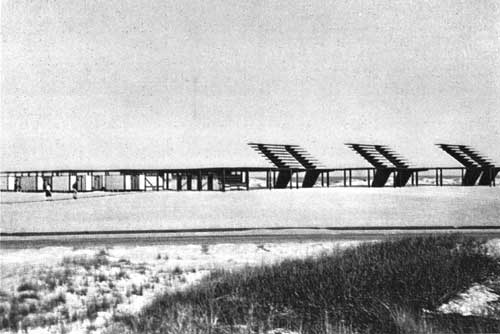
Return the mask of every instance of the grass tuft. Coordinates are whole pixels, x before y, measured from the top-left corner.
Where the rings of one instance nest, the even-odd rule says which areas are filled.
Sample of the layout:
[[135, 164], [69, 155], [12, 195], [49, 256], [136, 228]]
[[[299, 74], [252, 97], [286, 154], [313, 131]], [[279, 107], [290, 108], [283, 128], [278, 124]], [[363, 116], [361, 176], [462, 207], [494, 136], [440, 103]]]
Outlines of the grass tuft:
[[205, 255], [208, 255], [209, 253], [209, 245], [205, 244], [202, 244], [201, 247], [201, 253]]
[[92, 257], [83, 255], [84, 256], [80, 256], [64, 257], [62, 263], [62, 264], [68, 266], [80, 266], [88, 270], [102, 266], [105, 266], [109, 264], [109, 261], [105, 250], [101, 250]]
[[488, 256], [481, 240], [456, 234], [452, 235], [421, 237], [413, 237], [377, 243], [368, 243], [337, 253], [299, 260], [288, 260], [279, 264], [246, 269], [235, 272], [217, 271], [199, 285], [176, 293], [163, 295], [147, 308], [134, 320], [128, 320], [138, 332], [198, 332], [203, 333], [222, 332], [243, 326], [250, 332], [258, 332], [281, 328], [305, 333], [336, 333], [341, 329], [347, 333], [446, 333], [457, 323], [451, 320], [447, 321], [445, 328], [441, 326], [439, 320], [425, 320], [423, 310], [433, 310], [459, 292], [464, 290], [475, 282], [481, 282], [500, 274], [500, 265], [496, 260]]

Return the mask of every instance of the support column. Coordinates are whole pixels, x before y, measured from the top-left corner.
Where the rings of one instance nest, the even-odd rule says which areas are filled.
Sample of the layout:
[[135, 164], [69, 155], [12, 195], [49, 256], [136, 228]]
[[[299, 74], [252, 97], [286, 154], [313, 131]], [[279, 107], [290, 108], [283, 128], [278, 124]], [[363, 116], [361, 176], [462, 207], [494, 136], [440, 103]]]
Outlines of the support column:
[[367, 172], [367, 179], [368, 187], [372, 186], [371, 185], [370, 174], [370, 169], [368, 169]]
[[183, 190], [182, 189], [182, 178], [180, 174], [181, 173], [176, 173], [177, 183], [177, 191]]
[[443, 186], [443, 169], [440, 169], [440, 186]]
[[245, 172], [245, 176], [246, 190], [248, 191], [250, 189], [249, 184], [249, 172], [247, 169]]
[[330, 187], [330, 173], [331, 172], [327, 171], [327, 187]]
[[225, 176], [225, 170], [223, 167], [222, 172], [222, 178], [221, 191], [224, 192], [225, 192], [225, 185], [226, 181]]
[[202, 174], [201, 169], [199, 172], [198, 170], [197, 183], [197, 189], [198, 191], [202, 191]]
[[352, 187], [352, 171], [353, 170], [349, 169], [349, 187]]
[[343, 175], [344, 187], [348, 186], [346, 184], [346, 171], [344, 168], [343, 173]]
[[296, 189], [300, 188], [299, 187], [299, 176], [297, 171], [296, 176]]

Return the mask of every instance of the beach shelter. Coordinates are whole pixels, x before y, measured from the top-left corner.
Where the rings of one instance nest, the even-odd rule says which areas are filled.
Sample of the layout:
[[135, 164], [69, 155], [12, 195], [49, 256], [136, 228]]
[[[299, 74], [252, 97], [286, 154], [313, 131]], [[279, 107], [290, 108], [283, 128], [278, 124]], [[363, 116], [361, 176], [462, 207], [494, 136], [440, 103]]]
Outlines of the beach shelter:
[[408, 182], [414, 172], [423, 171], [428, 170], [421, 168], [411, 168], [407, 159], [406, 159], [386, 145], [366, 144], [350, 143], [346, 143], [347, 146], [360, 155], [375, 168], [375, 172], [371, 187], [381, 187], [385, 186], [392, 172], [395, 173], [394, 182], [394, 187], [404, 187]]
[[301, 187], [308, 188], [313, 187], [317, 180], [320, 172], [316, 170], [319, 166], [318, 160], [316, 159], [303, 148], [297, 145], [277, 144], [249, 143], [248, 145], [258, 152], [279, 169], [278, 177], [274, 185], [275, 188], [286, 188], [292, 177], [293, 169], [306, 170], [303, 182]]
[[466, 171], [462, 178], [462, 185], [469, 186], [475, 185], [479, 178], [478, 185], [491, 185], [500, 170], [500, 167], [495, 166], [491, 160], [471, 147], [466, 145], [446, 144], [435, 144], [451, 156], [465, 167]]

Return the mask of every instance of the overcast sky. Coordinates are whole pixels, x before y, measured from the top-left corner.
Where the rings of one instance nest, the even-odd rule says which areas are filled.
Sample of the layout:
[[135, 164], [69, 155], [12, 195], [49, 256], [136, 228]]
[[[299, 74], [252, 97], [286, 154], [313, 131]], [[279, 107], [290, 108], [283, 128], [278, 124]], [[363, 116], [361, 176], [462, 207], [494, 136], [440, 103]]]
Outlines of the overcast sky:
[[459, 165], [432, 144], [439, 142], [471, 144], [500, 163], [500, 9], [497, 1], [215, 1], [150, 1], [2, 0], [1, 137], [2, 169], [87, 168], [104, 168], [267, 165], [245, 144], [250, 141], [301, 144], [328, 166], [365, 166], [365, 162], [344, 146], [344, 142], [367, 142], [391, 145], [417, 165]]

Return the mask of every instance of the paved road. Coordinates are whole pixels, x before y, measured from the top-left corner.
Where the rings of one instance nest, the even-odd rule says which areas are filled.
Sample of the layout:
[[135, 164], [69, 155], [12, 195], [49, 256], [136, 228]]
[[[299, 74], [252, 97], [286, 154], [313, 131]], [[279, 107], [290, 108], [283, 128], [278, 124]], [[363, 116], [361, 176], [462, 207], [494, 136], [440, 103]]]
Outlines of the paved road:
[[190, 233], [157, 233], [85, 235], [3, 237], [0, 243], [0, 249], [38, 248], [52, 246], [75, 247], [81, 248], [90, 247], [122, 245], [168, 245], [203, 244], [234, 243], [264, 243], [326, 241], [351, 240], [377, 240], [434, 234], [451, 233], [457, 233], [489, 239], [500, 238], [500, 228], [496, 229], [473, 229], [405, 230], [362, 230], [354, 231], [310, 230], [299, 229], [291, 230], [251, 230], [243, 232], [212, 232]]

